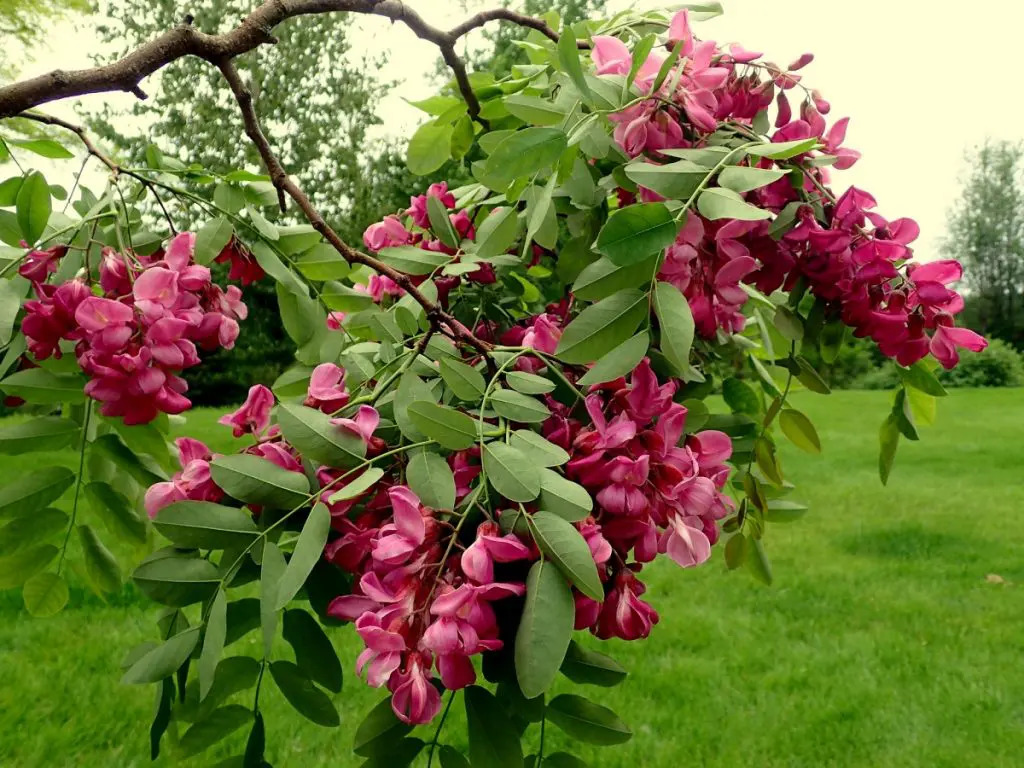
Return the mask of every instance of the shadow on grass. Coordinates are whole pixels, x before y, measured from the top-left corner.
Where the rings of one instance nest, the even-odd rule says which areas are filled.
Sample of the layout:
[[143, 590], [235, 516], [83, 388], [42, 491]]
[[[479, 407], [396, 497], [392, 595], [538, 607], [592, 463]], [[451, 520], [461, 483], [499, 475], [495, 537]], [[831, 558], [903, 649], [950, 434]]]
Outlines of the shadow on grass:
[[838, 543], [841, 549], [854, 556], [906, 561], [940, 559], [947, 561], [977, 558], [992, 550], [992, 545], [987, 542], [930, 529], [917, 522], [907, 522], [894, 527], [860, 532], [840, 539]]

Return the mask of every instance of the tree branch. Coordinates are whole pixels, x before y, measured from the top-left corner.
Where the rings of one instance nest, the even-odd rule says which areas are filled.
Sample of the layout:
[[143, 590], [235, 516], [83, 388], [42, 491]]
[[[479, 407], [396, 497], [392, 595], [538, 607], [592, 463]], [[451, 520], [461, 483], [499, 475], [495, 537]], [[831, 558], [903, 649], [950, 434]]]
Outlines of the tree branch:
[[289, 176], [274, 153], [260, 125], [250, 92], [230, 59], [225, 59], [217, 64], [231, 89], [242, 113], [246, 134], [255, 145], [279, 194], [282, 205], [285, 193], [293, 199], [310, 223], [340, 255], [352, 264], [362, 264], [391, 279], [423, 307], [432, 326], [457, 341], [461, 341], [477, 350], [493, 365], [490, 357], [491, 345], [476, 337], [469, 329], [422, 293], [409, 277], [376, 258], [356, 250], [344, 242], [313, 205], [309, 198]]
[[277, 43], [271, 31], [283, 21], [296, 16], [337, 12], [348, 12], [378, 15], [406, 25], [419, 37], [437, 45], [445, 61], [452, 70], [471, 117], [479, 121], [480, 104], [470, 85], [464, 64], [455, 52], [455, 44], [462, 36], [492, 20], [502, 20], [537, 30], [556, 42], [559, 36], [542, 21], [503, 9], [481, 12], [447, 32], [427, 24], [419, 14], [400, 0], [266, 0], [234, 29], [221, 35], [208, 35], [194, 28], [188, 19], [113, 63], [95, 68], [71, 71], [54, 70], [49, 73], [0, 88], [0, 118], [11, 117], [47, 102], [95, 93], [123, 91], [147, 98], [139, 85], [146, 77], [179, 58], [193, 55], [217, 65], [265, 44]]

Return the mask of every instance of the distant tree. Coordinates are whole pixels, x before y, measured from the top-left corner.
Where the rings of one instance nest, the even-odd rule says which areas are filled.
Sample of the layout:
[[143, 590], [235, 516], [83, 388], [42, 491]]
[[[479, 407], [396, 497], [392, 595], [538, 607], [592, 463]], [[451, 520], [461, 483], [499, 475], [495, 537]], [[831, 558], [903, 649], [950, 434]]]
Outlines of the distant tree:
[[[20, 59], [32, 58], [32, 47], [40, 43], [54, 20], [63, 16], [69, 12], [84, 12], [89, 10], [89, 0], [0, 0], [0, 37], [4, 42], [4, 57], [0, 62], [0, 81], [13, 78], [17, 71], [16, 64]], [[19, 54], [17, 47], [22, 49]]]
[[968, 289], [966, 320], [987, 335], [1003, 339], [1020, 348], [1024, 348], [1024, 182], [1024, 145], [1015, 142], [990, 140], [966, 153], [967, 171], [961, 196], [950, 213], [947, 235], [941, 247], [944, 257], [958, 259], [964, 264]]

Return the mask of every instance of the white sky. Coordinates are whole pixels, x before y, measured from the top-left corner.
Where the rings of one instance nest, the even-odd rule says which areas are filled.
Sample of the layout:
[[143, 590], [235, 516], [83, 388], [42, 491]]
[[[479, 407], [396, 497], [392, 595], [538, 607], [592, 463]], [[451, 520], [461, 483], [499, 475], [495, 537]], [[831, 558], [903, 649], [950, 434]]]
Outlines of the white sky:
[[[1020, 30], [1024, 24], [1024, 4], [1015, 0], [996, 0], [978, 9], [928, 0], [724, 0], [725, 16], [697, 25], [698, 37], [740, 42], [748, 49], [766, 52], [766, 57], [784, 65], [806, 50], [815, 53], [815, 61], [803, 71], [805, 83], [820, 90], [833, 107], [829, 120], [852, 116], [846, 143], [864, 154], [855, 168], [836, 174], [838, 188], [853, 183], [873, 193], [880, 202], [880, 212], [887, 217], [912, 216], [922, 225], [917, 258], [934, 258], [948, 209], [957, 197], [964, 150], [988, 137], [1024, 140], [1024, 108], [1014, 76], [1020, 65]], [[403, 27], [378, 18], [365, 18], [353, 31], [357, 49], [390, 49], [391, 61], [383, 74], [404, 81], [397, 92], [386, 97], [381, 113], [391, 133], [408, 136], [422, 114], [405, 104], [400, 97], [422, 98], [433, 70], [437, 51]], [[96, 42], [88, 24], [78, 21], [59, 25], [49, 37], [53, 51], [25, 67], [26, 76], [56, 67], [85, 67]], [[452, 0], [408, 0], [430, 23], [449, 27], [468, 15]], [[613, 11], [626, 6], [658, 7], [662, 2], [609, 0]], [[127, 104], [133, 96], [86, 96], [91, 103], [104, 98]], [[485, 0], [469, 0], [470, 11], [496, 4]]]

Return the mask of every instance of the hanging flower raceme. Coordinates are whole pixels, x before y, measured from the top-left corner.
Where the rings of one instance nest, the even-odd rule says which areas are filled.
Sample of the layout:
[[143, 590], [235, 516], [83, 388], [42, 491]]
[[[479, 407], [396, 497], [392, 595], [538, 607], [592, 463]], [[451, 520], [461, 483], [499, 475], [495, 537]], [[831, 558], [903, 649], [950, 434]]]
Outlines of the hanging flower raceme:
[[86, 394], [101, 403], [100, 414], [122, 419], [127, 425], [151, 422], [159, 413], [179, 414], [191, 407], [185, 380], [178, 374], [200, 363], [199, 350], [232, 349], [239, 332], [238, 322], [248, 315], [237, 286], [229, 286], [226, 291], [212, 283], [209, 269], [194, 262], [195, 234], [183, 233], [172, 238], [166, 248], [146, 257], [104, 249], [99, 266], [98, 296], [79, 278], [55, 286], [42, 281], [55, 271], [57, 262], [66, 256], [67, 248], [57, 247], [45, 252], [33, 252], [20, 267], [21, 274], [32, 279], [37, 299], [26, 302], [22, 330], [26, 337], [28, 350], [36, 360], [62, 356], [61, 341], [74, 342], [74, 352], [81, 369], [90, 379], [85, 388]]

